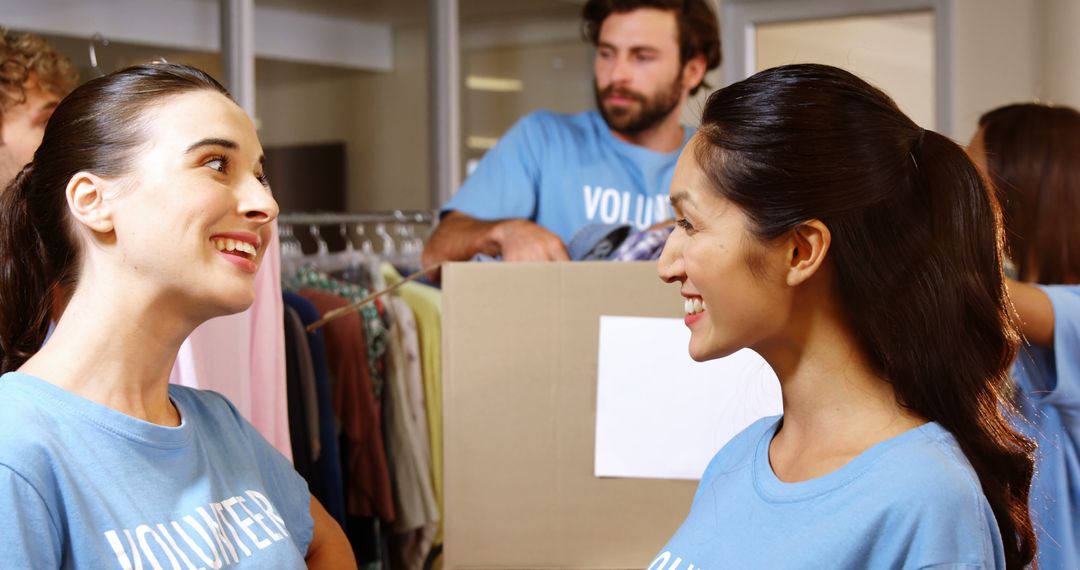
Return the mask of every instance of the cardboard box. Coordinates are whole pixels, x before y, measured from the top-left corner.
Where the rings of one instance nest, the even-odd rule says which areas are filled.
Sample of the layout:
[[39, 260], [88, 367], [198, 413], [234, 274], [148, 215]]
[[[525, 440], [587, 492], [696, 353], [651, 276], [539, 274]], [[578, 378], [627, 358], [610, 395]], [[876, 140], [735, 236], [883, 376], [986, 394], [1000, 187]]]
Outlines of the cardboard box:
[[594, 478], [594, 459], [599, 321], [601, 315], [683, 317], [683, 304], [676, 286], [661, 283], [654, 263], [471, 264], [452, 264], [443, 268], [443, 383], [445, 482], [444, 569], [497, 568], [623, 569], [647, 567], [686, 516], [697, 484], [693, 481]]

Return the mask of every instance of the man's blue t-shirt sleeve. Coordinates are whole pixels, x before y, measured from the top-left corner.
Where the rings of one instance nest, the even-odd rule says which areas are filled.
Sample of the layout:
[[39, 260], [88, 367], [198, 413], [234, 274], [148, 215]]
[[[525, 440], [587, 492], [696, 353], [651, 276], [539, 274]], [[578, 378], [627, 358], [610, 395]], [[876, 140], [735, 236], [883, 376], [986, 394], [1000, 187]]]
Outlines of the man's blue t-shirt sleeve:
[[0, 465], [0, 509], [4, 513], [0, 520], [0, 557], [4, 567], [17, 568], [60, 568], [62, 548], [59, 533], [46, 504], [36, 489], [22, 477], [4, 465]]
[[535, 219], [541, 166], [539, 149], [545, 148], [545, 137], [540, 124], [541, 114], [533, 113], [518, 121], [483, 158], [473, 173], [444, 207], [442, 212], [459, 211], [476, 219], [487, 220], [509, 219], [514, 218]]

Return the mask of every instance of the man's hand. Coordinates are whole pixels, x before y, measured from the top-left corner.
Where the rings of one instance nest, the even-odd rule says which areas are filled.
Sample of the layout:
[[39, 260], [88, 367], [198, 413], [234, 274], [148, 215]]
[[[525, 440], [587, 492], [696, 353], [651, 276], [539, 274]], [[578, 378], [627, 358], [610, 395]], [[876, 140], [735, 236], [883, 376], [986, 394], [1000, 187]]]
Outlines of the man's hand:
[[532, 222], [522, 219], [512, 219], [493, 221], [481, 221], [459, 212], [450, 212], [445, 216], [428, 240], [422, 255], [423, 267], [446, 261], [465, 261], [480, 252], [491, 256], [501, 255], [506, 261], [559, 261], [568, 259], [567, 250], [557, 235]]
[[500, 222], [493, 227], [491, 233], [492, 240], [498, 244], [498, 249], [504, 261], [568, 261], [569, 257], [565, 246], [557, 235], [542, 227], [530, 221], [522, 219], [514, 219]]

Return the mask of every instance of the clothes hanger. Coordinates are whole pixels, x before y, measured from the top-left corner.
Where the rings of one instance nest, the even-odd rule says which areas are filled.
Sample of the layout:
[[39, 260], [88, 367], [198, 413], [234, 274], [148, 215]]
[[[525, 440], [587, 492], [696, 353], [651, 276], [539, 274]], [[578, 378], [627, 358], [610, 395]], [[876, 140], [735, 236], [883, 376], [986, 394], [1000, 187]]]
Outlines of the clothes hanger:
[[89, 61], [92, 70], [96, 77], [102, 77], [105, 73], [100, 69], [96, 51], [96, 43], [99, 42], [105, 47], [109, 46], [109, 41], [96, 31], [90, 38], [88, 48]]

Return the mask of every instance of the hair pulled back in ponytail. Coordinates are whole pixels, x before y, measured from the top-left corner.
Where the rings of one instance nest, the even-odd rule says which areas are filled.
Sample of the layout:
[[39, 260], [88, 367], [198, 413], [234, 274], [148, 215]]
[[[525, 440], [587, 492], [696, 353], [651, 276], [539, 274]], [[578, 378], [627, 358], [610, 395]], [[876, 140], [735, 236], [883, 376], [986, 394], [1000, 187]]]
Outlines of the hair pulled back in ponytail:
[[[31, 204], [28, 198], [33, 182], [33, 162], [24, 167], [0, 197], [0, 347], [3, 351], [3, 371], [14, 370], [39, 348], [47, 332], [49, 321], [49, 305], [41, 301], [51, 297], [56, 264], [62, 267], [70, 265], [68, 258], [74, 250], [69, 241], [66, 228], [58, 227], [59, 216], [45, 216], [39, 220], [31, 212]], [[56, 239], [46, 241], [41, 236], [60, 229]], [[58, 191], [57, 196], [63, 201], [63, 193]]]
[[53, 112], [32, 162], [25, 166], [0, 197], [0, 348], [3, 352], [1, 367], [4, 372], [17, 369], [40, 348], [48, 331], [54, 289], [59, 285], [69, 288], [76, 283], [80, 245], [69, 214], [65, 192], [68, 183], [78, 172], [89, 172], [102, 177], [118, 177], [130, 172], [134, 151], [145, 142], [145, 112], [168, 97], [199, 90], [213, 90], [228, 96], [227, 92], [217, 81], [198, 69], [176, 64], [150, 64], [130, 67], [87, 82], [63, 99]]
[[1020, 341], [1004, 285], [1002, 215], [994, 195], [962, 149], [942, 135], [922, 129], [902, 113], [887, 95], [846, 71], [825, 65], [801, 64], [769, 69], [714, 93], [705, 104], [696, 158], [716, 190], [746, 213], [759, 240], [776, 239], [809, 220], [820, 220], [831, 230], [836, 294], [869, 362], [893, 385], [900, 404], [950, 430], [973, 466], [1001, 530], [1008, 568], [1022, 568], [1034, 560], [1035, 540], [1028, 504], [1035, 445], [1012, 428], [1005, 414], [1013, 409], [1008, 371]]

